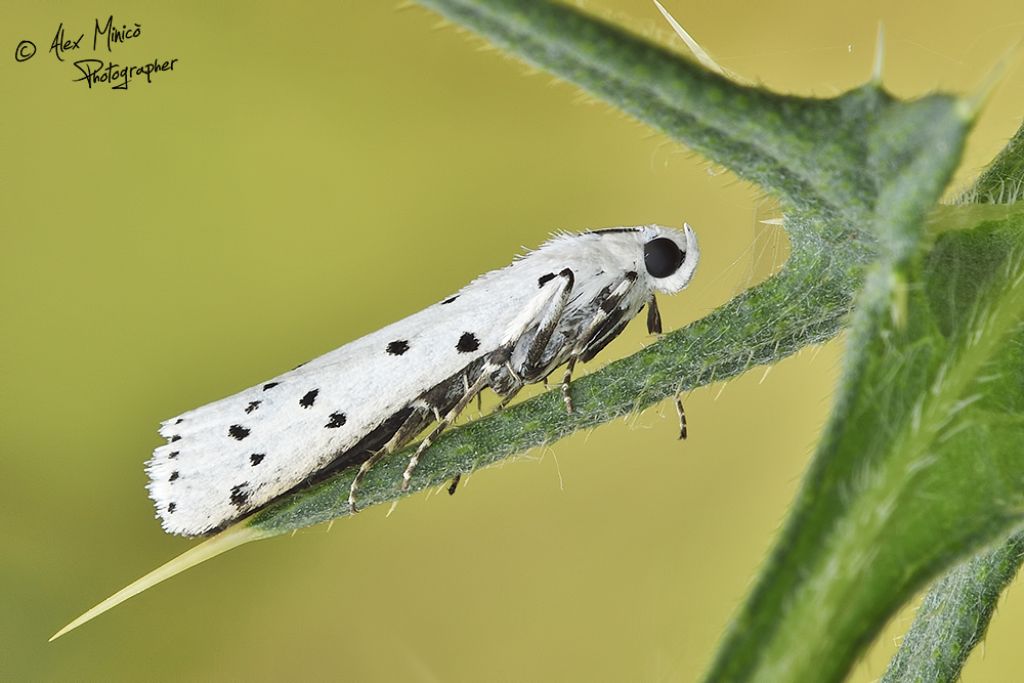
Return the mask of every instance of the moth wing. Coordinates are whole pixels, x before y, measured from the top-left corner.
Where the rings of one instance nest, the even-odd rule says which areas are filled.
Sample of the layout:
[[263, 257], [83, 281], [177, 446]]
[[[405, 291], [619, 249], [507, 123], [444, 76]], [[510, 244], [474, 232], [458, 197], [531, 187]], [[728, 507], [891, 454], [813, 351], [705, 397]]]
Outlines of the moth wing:
[[165, 531], [192, 536], [214, 530], [266, 504], [324, 468], [389, 418], [434, 387], [501, 345], [520, 323], [520, 313], [536, 299], [539, 287], [535, 278], [524, 283], [515, 265], [480, 277], [445, 303], [437, 304], [258, 385], [164, 421], [159, 432], [169, 441], [156, 449], [147, 466], [150, 493]]

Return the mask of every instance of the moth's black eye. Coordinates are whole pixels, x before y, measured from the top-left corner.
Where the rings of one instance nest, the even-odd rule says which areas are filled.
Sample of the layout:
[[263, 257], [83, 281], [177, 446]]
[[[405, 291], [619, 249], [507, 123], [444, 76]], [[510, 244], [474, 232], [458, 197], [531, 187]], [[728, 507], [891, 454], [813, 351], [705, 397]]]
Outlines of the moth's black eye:
[[675, 242], [667, 238], [657, 238], [647, 243], [644, 248], [645, 265], [647, 270], [653, 277], [660, 278], [668, 277], [676, 272], [682, 264], [685, 258], [685, 251], [679, 249]]

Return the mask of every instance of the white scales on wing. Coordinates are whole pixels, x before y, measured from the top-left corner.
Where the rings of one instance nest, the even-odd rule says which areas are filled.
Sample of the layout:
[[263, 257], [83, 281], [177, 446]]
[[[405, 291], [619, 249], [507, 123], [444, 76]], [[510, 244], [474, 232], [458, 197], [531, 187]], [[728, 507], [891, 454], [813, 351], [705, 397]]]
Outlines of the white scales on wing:
[[[159, 431], [169, 442], [157, 448], [148, 464], [149, 490], [165, 530], [191, 536], [215, 530], [257, 509], [328, 468], [361, 464], [363, 473], [378, 456], [403, 446], [436, 420], [438, 425], [409, 462], [406, 485], [420, 455], [436, 434], [481, 390], [487, 387], [510, 399], [524, 384], [541, 381], [560, 365], [568, 365], [562, 389], [570, 411], [569, 375], [576, 360], [590, 360], [647, 304], [649, 329], [661, 331], [654, 293], [676, 293], [690, 281], [699, 257], [695, 234], [687, 225], [683, 231], [652, 225], [556, 236], [536, 250], [516, 259], [510, 266], [484, 274], [451, 297], [281, 375], [236, 394], [166, 420]], [[350, 498], [354, 509], [357, 479]]]

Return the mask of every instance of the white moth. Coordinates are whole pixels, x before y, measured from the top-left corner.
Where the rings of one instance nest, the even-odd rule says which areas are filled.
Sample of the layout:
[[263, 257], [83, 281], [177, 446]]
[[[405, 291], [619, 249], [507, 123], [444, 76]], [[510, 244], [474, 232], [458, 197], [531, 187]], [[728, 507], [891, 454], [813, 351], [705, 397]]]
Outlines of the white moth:
[[438, 423], [410, 459], [403, 484], [407, 485], [419, 458], [432, 441], [478, 393], [488, 387], [508, 401], [526, 384], [541, 381], [565, 363], [562, 391], [568, 411], [573, 411], [569, 386], [574, 363], [591, 359], [625, 328], [646, 304], [648, 329], [655, 334], [662, 330], [654, 292], [675, 293], [688, 284], [700, 258], [695, 234], [687, 224], [682, 231], [656, 225], [557, 235], [538, 249], [516, 259], [511, 265], [485, 274], [443, 301], [265, 382], [163, 422], [159, 433], [167, 439], [147, 464], [148, 488], [165, 531], [192, 536], [216, 531], [319, 475], [361, 463], [349, 500], [354, 511], [360, 476], [381, 456], [402, 447], [433, 422]]

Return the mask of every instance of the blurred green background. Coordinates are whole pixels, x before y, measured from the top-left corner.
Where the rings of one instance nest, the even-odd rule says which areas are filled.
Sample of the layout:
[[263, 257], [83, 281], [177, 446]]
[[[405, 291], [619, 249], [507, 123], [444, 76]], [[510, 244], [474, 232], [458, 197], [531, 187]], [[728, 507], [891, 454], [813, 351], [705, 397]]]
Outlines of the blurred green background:
[[[253, 384], [430, 304], [557, 230], [689, 221], [698, 232], [705, 257], [691, 288], [661, 304], [668, 330], [704, 315], [783, 262], [786, 246], [776, 227], [760, 223], [779, 214], [763, 193], [601, 103], [470, 40], [420, 7], [373, 3], [4, 3], [0, 11], [0, 95], [4, 104], [0, 263], [0, 378], [0, 587], [0, 680], [320, 679], [442, 681], [519, 680], [690, 681], [702, 672], [783, 519], [829, 408], [841, 355], [841, 340], [687, 397], [691, 439], [678, 444], [674, 411], [668, 403], [469, 477], [457, 495], [423, 494], [345, 521], [241, 548], [161, 585], [51, 645], [45, 640], [67, 620], [194, 543], [162, 533], [145, 492], [144, 462], [158, 442], [157, 421]], [[667, 6], [726, 68], [784, 91], [825, 96], [859, 85], [870, 74], [877, 21], [886, 26], [885, 84], [903, 97], [942, 89], [970, 92], [1024, 31], [1024, 7], [1018, 2], [855, 3], [699, 1]], [[61, 21], [71, 39], [113, 14], [116, 24], [142, 24], [142, 35], [103, 57], [125, 64], [179, 58], [174, 70], [120, 91], [74, 83], [75, 67], [46, 52]], [[1015, 59], [981, 118], [958, 179], [965, 184], [1015, 130], [1024, 110], [1024, 72]], [[971, 658], [967, 681], [1011, 681], [1019, 675], [1024, 617], [1018, 587], [1011, 587], [986, 644]], [[648, 0], [584, 3], [585, 7], [682, 50]], [[897, 617], [855, 669], [852, 681], [877, 680], [913, 614], [912, 606]], [[638, 322], [589, 367], [631, 353], [649, 341]], [[36, 57], [18, 64], [13, 50], [25, 38], [37, 43]]]

